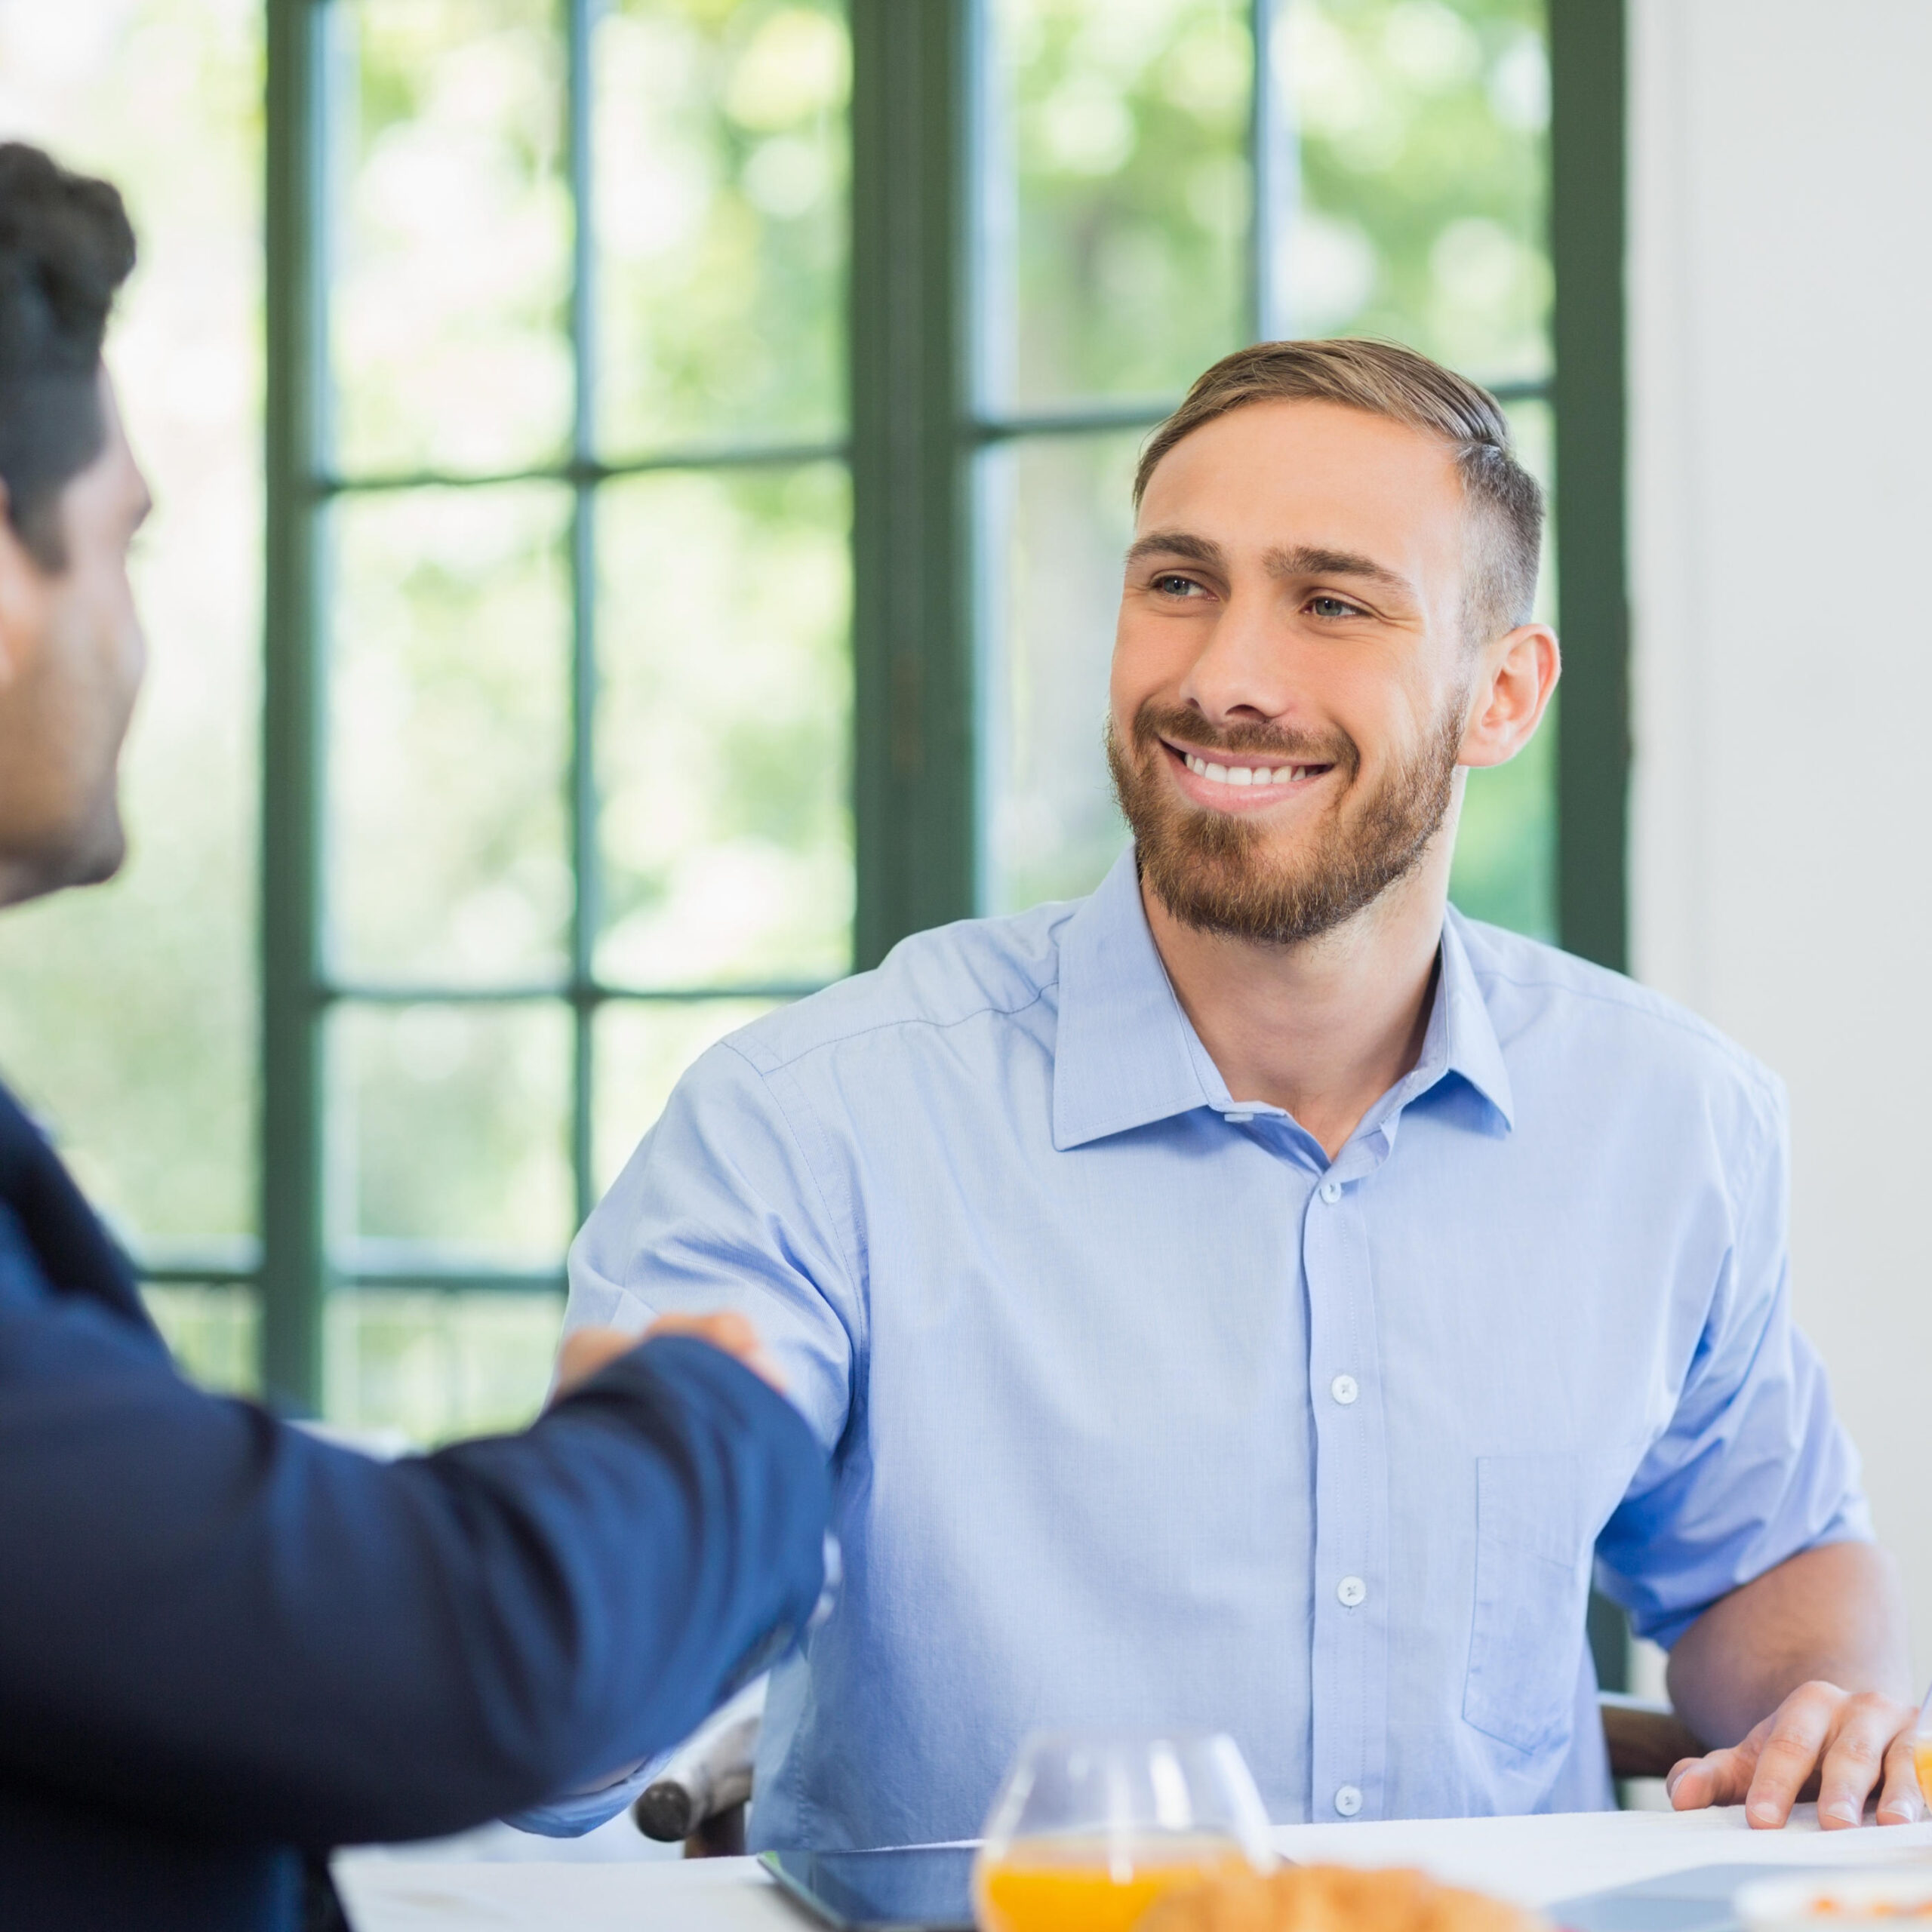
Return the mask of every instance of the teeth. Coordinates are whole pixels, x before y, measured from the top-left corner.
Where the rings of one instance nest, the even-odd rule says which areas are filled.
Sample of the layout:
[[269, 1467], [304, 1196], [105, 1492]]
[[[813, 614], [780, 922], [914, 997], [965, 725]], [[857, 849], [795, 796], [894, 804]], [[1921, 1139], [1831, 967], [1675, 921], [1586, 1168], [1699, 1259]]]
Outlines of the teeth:
[[1194, 754], [1185, 754], [1185, 761], [1189, 771], [1213, 782], [1238, 787], [1289, 784], [1306, 774], [1306, 768], [1289, 766], [1273, 768], [1229, 766], [1209, 761]]

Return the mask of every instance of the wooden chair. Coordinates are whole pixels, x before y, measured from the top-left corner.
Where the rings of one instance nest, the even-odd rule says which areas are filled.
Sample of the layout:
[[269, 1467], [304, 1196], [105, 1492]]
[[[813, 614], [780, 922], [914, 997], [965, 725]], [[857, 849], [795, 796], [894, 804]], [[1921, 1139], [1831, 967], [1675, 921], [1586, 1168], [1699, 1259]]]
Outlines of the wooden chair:
[[1708, 1749], [1669, 1706], [1609, 1691], [1599, 1693], [1599, 1706], [1612, 1775], [1617, 1780], [1663, 1777], [1683, 1758], [1703, 1755]]
[[[746, 1807], [752, 1789], [752, 1762], [762, 1711], [762, 1696], [734, 1700], [688, 1740], [632, 1805], [632, 1817], [643, 1835], [663, 1842], [683, 1841], [687, 1858], [741, 1855], [744, 1850]], [[1618, 1780], [1663, 1777], [1681, 1758], [1702, 1755], [1706, 1748], [1669, 1706], [1618, 1694], [1602, 1693], [1598, 1701], [1612, 1777]]]

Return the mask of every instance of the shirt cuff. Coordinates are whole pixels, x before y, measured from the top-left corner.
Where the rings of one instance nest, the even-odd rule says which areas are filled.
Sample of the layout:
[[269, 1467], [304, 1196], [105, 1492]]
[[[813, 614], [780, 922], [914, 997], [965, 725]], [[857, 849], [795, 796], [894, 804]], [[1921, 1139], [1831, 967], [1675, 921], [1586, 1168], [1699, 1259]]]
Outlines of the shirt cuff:
[[555, 1838], [579, 1838], [608, 1821], [635, 1799], [663, 1768], [673, 1753], [664, 1752], [617, 1776], [612, 1781], [584, 1791], [565, 1794], [508, 1817], [503, 1822], [524, 1832]]

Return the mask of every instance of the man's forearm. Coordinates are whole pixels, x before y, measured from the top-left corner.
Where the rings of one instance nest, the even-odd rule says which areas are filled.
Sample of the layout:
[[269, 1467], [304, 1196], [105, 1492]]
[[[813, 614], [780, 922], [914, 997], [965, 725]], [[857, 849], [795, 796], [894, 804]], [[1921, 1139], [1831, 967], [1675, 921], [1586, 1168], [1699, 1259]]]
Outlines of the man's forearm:
[[1904, 1594], [1894, 1562], [1887, 1552], [1872, 1544], [1847, 1541], [1804, 1552], [1714, 1604], [1687, 1631], [1671, 1653], [1667, 1680], [1673, 1705], [1689, 1726], [1712, 1746], [1735, 1744], [1799, 1684], [1822, 1678], [1850, 1692], [1877, 1691], [1907, 1703], [1912, 1700]]

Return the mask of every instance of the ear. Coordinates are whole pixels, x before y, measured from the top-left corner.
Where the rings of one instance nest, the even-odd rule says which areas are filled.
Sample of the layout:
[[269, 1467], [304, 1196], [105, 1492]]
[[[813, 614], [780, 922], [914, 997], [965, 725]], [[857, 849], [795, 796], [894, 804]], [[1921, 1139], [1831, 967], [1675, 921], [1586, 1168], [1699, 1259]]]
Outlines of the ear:
[[0, 481], [0, 694], [18, 681], [37, 650], [45, 626], [46, 577], [15, 529], [10, 513], [10, 501], [5, 481]]
[[1529, 741], [1540, 723], [1561, 674], [1560, 647], [1554, 632], [1547, 625], [1531, 624], [1515, 628], [1483, 653], [1458, 762], [1466, 767], [1486, 768], [1506, 764]]

